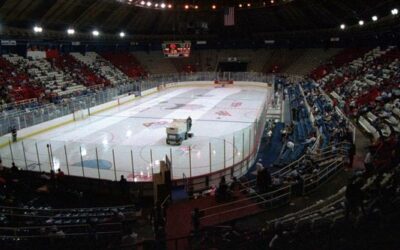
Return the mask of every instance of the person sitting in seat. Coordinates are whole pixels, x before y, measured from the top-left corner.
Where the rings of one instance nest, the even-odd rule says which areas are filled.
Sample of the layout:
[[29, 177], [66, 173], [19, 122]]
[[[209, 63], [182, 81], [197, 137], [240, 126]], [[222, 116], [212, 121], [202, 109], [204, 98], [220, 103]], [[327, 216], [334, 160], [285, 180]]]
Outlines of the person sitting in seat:
[[294, 147], [295, 145], [292, 141], [288, 141], [286, 147], [287, 145], [287, 148], [291, 150], [293, 152], [294, 151]]
[[217, 187], [216, 197], [217, 201], [227, 201], [229, 197], [229, 193], [228, 186], [226, 182], [224, 175], [223, 177], [221, 177], [218, 188]]

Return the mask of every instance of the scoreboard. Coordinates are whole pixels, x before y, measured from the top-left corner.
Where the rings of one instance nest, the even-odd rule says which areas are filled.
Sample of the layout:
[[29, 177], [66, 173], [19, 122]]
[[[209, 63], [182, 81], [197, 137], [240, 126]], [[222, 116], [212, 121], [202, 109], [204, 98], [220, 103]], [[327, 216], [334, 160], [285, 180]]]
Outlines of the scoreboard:
[[162, 45], [163, 52], [165, 57], [171, 58], [188, 57], [190, 56], [191, 46], [191, 42], [189, 41], [172, 41], [170, 42], [164, 42]]

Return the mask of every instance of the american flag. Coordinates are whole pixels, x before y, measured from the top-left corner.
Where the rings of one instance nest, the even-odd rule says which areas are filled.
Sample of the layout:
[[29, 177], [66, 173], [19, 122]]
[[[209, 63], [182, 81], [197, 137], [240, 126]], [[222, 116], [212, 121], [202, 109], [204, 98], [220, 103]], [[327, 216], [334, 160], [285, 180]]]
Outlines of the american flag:
[[234, 26], [235, 24], [235, 20], [234, 7], [226, 7], [224, 11], [224, 25], [227, 26]]

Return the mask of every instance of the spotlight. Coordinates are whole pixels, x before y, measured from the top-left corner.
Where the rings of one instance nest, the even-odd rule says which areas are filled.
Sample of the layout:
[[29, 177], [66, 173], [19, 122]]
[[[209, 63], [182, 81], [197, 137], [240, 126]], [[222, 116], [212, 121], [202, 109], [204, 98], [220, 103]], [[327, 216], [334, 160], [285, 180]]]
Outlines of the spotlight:
[[160, 7], [164, 9], [166, 6], [166, 4], [165, 3], [161, 3]]
[[70, 35], [74, 35], [75, 34], [75, 30], [71, 28], [67, 29], [67, 34]]
[[189, 5], [185, 5], [184, 7], [186, 10], [189, 9]]
[[247, 3], [247, 7], [251, 7], [251, 3]]
[[194, 8], [197, 9], [200, 7], [197, 5], [195, 5]]
[[172, 4], [168, 4], [167, 8], [168, 7], [170, 10], [172, 8]]
[[378, 19], [379, 18], [375, 15], [371, 17], [372, 21], [376, 22]]
[[341, 24], [340, 27], [340, 29], [344, 30], [346, 27], [346, 25], [345, 24]]
[[120, 32], [119, 35], [122, 39], [123, 38], [127, 35], [123, 32]]
[[212, 5], [212, 9], [216, 10], [214, 9], [216, 9], [216, 5]]
[[365, 25], [364, 24], [364, 21], [362, 20], [361, 20], [357, 23], [361, 26]]
[[149, 1], [145, 4], [149, 7], [151, 7], [152, 6], [152, 2]]
[[141, 5], [145, 5], [146, 4], [145, 1], [141, 1], [140, 3]]
[[100, 32], [97, 30], [93, 30], [92, 33], [92, 35], [96, 37], [100, 35]]
[[397, 15], [398, 14], [398, 10], [399, 9], [395, 8], [391, 10], [391, 14], [393, 15]]
[[34, 26], [33, 31], [36, 33], [42, 33], [43, 32], [43, 28], [39, 26]]
[[241, 8], [244, 6], [241, 4], [238, 5], [240, 9]]

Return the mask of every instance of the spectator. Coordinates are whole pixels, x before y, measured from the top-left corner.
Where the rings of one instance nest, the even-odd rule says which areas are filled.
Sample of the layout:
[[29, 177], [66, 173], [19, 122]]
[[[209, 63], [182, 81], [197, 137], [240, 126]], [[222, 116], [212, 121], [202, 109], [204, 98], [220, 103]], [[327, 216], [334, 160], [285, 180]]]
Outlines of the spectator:
[[18, 178], [19, 176], [19, 170], [17, 166], [16, 166], [14, 162], [12, 162], [12, 167], [10, 168], [11, 172], [11, 175], [13, 179]]
[[361, 208], [363, 215], [365, 215], [364, 204], [363, 206], [364, 195], [363, 191], [361, 189], [362, 184], [361, 180], [356, 177], [352, 177], [354, 178], [351, 178], [349, 183], [346, 188], [346, 195], [345, 193], [346, 200], [346, 219], [348, 219], [350, 214], [357, 214], [357, 211], [359, 207]]
[[121, 193], [124, 199], [126, 199], [129, 194], [129, 187], [126, 179], [123, 174], [122, 176], [121, 174], [119, 183], [120, 187]]
[[2, 159], [0, 159], [0, 172], [4, 171], [5, 168], [4, 167], [2, 163]]
[[235, 191], [236, 190], [240, 187], [240, 183], [235, 176], [234, 178], [233, 176], [232, 181], [229, 188], [231, 191]]
[[193, 230], [195, 233], [196, 234], [200, 228], [200, 221], [201, 213], [199, 209], [200, 208], [194, 208], [194, 209], [192, 213], [192, 220]]
[[58, 178], [56, 179], [62, 179], [63, 178], [65, 174], [64, 173], [61, 169], [60, 167], [57, 171], [56, 177]]
[[294, 149], [295, 144], [291, 141], [289, 140], [287, 143], [287, 148], [291, 150], [293, 153]]
[[229, 196], [228, 186], [226, 182], [224, 175], [223, 177], [221, 177], [217, 191], [217, 193], [216, 197], [218, 201], [224, 201], [228, 200]]
[[371, 152], [372, 151], [368, 151], [368, 152], [365, 157], [364, 160], [364, 165], [366, 174], [368, 175], [372, 172], [373, 168], [373, 160]]
[[122, 236], [121, 240], [121, 244], [120, 249], [135, 249], [135, 246], [137, 238], [138, 235], [130, 228], [129, 227], [126, 234]]
[[350, 168], [353, 167], [353, 163], [354, 157], [356, 153], [356, 147], [355, 143], [352, 143], [349, 151], [349, 166]]

